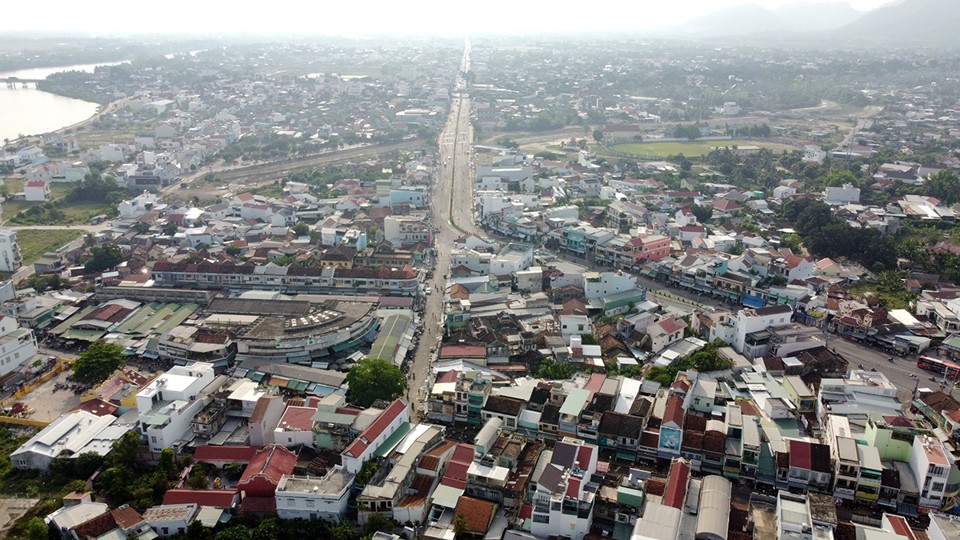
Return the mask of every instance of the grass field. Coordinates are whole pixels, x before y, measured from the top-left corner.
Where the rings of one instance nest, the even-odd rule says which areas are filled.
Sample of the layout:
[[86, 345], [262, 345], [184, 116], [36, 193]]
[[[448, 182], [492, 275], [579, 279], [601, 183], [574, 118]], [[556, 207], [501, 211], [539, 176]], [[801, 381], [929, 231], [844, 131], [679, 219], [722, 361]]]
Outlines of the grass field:
[[735, 145], [739, 147], [756, 146], [770, 149], [778, 152], [792, 147], [787, 145], [754, 141], [732, 140], [711, 140], [707, 141], [683, 141], [635, 143], [618, 144], [613, 146], [613, 150], [639, 156], [652, 156], [667, 157], [682, 154], [687, 157], [703, 157], [716, 147], [731, 146]]
[[48, 251], [53, 251], [83, 235], [83, 231], [70, 229], [58, 229], [56, 230], [21, 230], [17, 231], [17, 238], [23, 258], [23, 264], [27, 265], [31, 264]]

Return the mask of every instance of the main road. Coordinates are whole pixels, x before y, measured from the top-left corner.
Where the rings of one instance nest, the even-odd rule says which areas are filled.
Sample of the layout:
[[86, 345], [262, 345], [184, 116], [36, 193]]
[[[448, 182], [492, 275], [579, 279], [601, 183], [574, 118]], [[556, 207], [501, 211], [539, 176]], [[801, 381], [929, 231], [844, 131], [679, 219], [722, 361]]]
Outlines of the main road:
[[463, 76], [469, 69], [470, 45], [466, 41], [459, 73], [456, 80], [450, 112], [438, 139], [438, 166], [430, 204], [432, 224], [435, 230], [434, 245], [436, 260], [433, 277], [424, 284], [434, 290], [432, 294], [425, 296], [425, 304], [421, 321], [423, 329], [418, 348], [408, 366], [408, 382], [407, 399], [414, 407], [414, 411], [423, 411], [423, 405], [432, 375], [432, 364], [438, 350], [443, 326], [443, 300], [446, 277], [450, 269], [450, 255], [454, 241], [464, 233], [483, 234], [473, 221], [472, 206], [472, 172], [471, 157], [473, 134], [470, 118], [470, 102], [466, 92], [466, 83]]

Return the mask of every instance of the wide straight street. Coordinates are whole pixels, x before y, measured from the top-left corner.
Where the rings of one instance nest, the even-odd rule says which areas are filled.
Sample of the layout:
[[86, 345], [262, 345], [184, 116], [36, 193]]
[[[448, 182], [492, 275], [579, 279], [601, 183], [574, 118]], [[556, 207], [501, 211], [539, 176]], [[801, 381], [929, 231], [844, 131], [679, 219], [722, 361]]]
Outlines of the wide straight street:
[[432, 294], [426, 296], [422, 319], [423, 329], [418, 348], [408, 366], [408, 385], [407, 398], [416, 411], [422, 411], [428, 385], [432, 375], [432, 363], [439, 346], [440, 333], [442, 328], [444, 286], [450, 269], [450, 251], [455, 240], [465, 231], [481, 234], [472, 221], [471, 207], [472, 203], [472, 177], [470, 157], [473, 135], [470, 123], [470, 104], [465, 92], [466, 85], [462, 76], [469, 68], [469, 44], [467, 44], [453, 94], [450, 113], [438, 140], [439, 151], [438, 168], [431, 200], [432, 223], [437, 232], [434, 238], [436, 262], [432, 278], [426, 281], [425, 286], [432, 289]]

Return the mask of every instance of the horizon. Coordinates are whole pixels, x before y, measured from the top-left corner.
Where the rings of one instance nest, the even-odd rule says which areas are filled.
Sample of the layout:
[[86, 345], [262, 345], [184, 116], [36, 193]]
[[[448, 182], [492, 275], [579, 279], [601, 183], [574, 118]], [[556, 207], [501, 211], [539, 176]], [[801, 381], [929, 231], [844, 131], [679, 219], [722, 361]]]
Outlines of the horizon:
[[184, 0], [169, 0], [164, 7], [148, 14], [129, 15], [129, 6], [116, 0], [98, 1], [93, 11], [89, 3], [79, 4], [62, 0], [52, 0], [44, 4], [44, 15], [38, 19], [34, 7], [21, 4], [9, 6], [0, 30], [11, 33], [40, 32], [46, 37], [60, 35], [100, 37], [161, 34], [182, 36], [269, 35], [284, 33], [298, 35], [335, 35], [349, 37], [383, 34], [392, 35], [511, 34], [606, 30], [611, 31], [658, 31], [667, 30], [704, 15], [731, 7], [752, 4], [771, 9], [796, 4], [846, 4], [859, 11], [869, 11], [899, 0], [808, 0], [804, 2], [793, 0], [680, 0], [670, 3], [624, 5], [609, 1], [591, 5], [590, 12], [597, 12], [596, 16], [580, 16], [582, 4], [569, 1], [517, 5], [500, 0], [492, 0], [482, 9], [458, 12], [437, 0], [419, 0], [411, 4], [374, 0], [362, 4], [332, 5], [303, 4], [297, 0], [281, 0], [269, 9], [254, 6], [252, 2], [236, 2], [227, 10], [218, 5], [189, 3]]

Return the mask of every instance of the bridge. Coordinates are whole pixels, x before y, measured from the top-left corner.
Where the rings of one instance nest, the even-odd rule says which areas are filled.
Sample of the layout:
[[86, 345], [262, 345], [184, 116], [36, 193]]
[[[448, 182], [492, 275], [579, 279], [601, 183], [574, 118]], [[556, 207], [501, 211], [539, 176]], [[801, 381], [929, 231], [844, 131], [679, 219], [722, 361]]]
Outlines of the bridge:
[[30, 83], [36, 85], [36, 84], [45, 80], [46, 79], [28, 79], [16, 77], [10, 77], [2, 79], [6, 84], [7, 88], [16, 88], [17, 83], [21, 84], [21, 88], [28, 88]]

